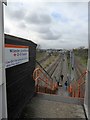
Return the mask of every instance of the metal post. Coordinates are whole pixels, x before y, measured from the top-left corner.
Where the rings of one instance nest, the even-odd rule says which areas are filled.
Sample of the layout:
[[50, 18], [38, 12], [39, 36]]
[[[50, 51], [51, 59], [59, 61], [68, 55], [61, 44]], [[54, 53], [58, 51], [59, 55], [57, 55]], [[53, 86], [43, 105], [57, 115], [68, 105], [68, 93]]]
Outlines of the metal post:
[[89, 102], [90, 100], [90, 96], [89, 95], [90, 91], [89, 86], [90, 88], [90, 81], [89, 83], [90, 79], [90, 21], [89, 23], [90, 19], [90, 2], [88, 2], [88, 45], [89, 43], [88, 48], [88, 61], [87, 68], [88, 72], [87, 70], [86, 81], [85, 88], [85, 92], [84, 105], [86, 113], [88, 120], [90, 120], [90, 106]]
[[[88, 120], [90, 120], [90, 112], [89, 114], [90, 108], [90, 103], [89, 105], [90, 96], [89, 98], [90, 88], [89, 90], [90, 84], [89, 86], [90, 82], [89, 83], [90, 79], [90, 40], [89, 42], [88, 54], [88, 58], [87, 69], [86, 79], [85, 86], [85, 91], [84, 104], [85, 109]], [[89, 6], [90, 7], [90, 4], [89, 2]], [[90, 33], [88, 33], [89, 35], [90, 35]], [[89, 10], [90, 10], [90, 8], [89, 7]], [[90, 36], [88, 37], [90, 38]], [[89, 24], [90, 24], [90, 23], [89, 22]], [[90, 31], [89, 30], [89, 32], [90, 32]]]
[[5, 70], [5, 62], [4, 47], [4, 42], [5, 44], [4, 39], [4, 20], [3, 15], [4, 17], [3, 12], [3, 4], [1, 0], [0, 3], [0, 119], [5, 118], [7, 118], [7, 107], [6, 92], [6, 85]]
[[73, 50], [71, 51], [70, 52], [70, 81], [74, 80], [74, 54]]
[[72, 61], [72, 51], [70, 51], [70, 83], [71, 81], [71, 73]]

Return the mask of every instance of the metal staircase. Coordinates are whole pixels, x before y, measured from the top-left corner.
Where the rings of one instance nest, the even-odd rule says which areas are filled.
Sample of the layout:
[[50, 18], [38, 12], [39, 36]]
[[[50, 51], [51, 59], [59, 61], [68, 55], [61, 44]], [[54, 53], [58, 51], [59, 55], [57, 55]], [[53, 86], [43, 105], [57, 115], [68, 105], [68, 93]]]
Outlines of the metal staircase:
[[55, 94], [58, 88], [58, 86], [56, 82], [53, 82], [53, 80], [49, 74], [48, 74], [46, 70], [45, 72], [45, 69], [41, 66], [39, 62], [36, 61], [38, 65], [38, 67], [34, 70], [33, 74], [33, 78], [35, 81], [35, 91], [38, 92], [47, 93], [51, 94]]
[[61, 118], [66, 118], [66, 119], [70, 118], [74, 118], [81, 119], [83, 118], [87, 120], [86, 111], [85, 113], [84, 104], [84, 98], [81, 98], [81, 88], [85, 81], [82, 84], [82, 78], [86, 75], [87, 71], [84, 72], [80, 77], [78, 81], [78, 89], [75, 88], [77, 87], [73, 84], [76, 82], [71, 82], [70, 85], [67, 90], [72, 95], [70, 96], [64, 96], [58, 95], [56, 94], [59, 89], [57, 85], [57, 83], [53, 82], [53, 81], [50, 75], [45, 71], [41, 65], [39, 65], [39, 67], [34, 70], [33, 74], [33, 78], [35, 81], [36, 94], [35, 95], [33, 98], [23, 111], [21, 115], [21, 118], [46, 118], [44, 119], [52, 118], [56, 118], [54, 119]]

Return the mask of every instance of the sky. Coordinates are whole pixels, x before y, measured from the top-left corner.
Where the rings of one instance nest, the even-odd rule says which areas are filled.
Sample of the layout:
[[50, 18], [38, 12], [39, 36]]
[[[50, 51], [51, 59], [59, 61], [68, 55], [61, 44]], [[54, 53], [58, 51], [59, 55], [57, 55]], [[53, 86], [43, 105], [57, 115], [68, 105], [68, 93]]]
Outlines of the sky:
[[64, 2], [54, 1], [48, 2], [44, 0], [45, 2], [40, 1], [38, 2], [23, 2], [20, 0], [20, 2], [16, 1], [17, 2], [12, 2], [8, 0], [8, 4], [9, 5], [5, 6], [4, 15], [4, 25], [5, 33], [16, 36], [31, 40], [37, 44], [39, 44], [40, 45], [42, 49], [68, 49], [77, 48], [81, 46], [89, 47], [88, 46], [88, 2]]

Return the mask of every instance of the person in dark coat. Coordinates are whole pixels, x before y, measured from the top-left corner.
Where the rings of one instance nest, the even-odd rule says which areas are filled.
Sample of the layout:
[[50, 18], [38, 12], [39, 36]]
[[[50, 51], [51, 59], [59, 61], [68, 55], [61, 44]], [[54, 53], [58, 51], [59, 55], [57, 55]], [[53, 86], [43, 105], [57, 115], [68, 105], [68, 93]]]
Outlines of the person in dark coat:
[[67, 88], [68, 84], [66, 80], [65, 82], [65, 86], [67, 90]]
[[61, 77], [61, 81], [63, 81], [64, 74], [63, 76], [63, 74], [59, 77]]

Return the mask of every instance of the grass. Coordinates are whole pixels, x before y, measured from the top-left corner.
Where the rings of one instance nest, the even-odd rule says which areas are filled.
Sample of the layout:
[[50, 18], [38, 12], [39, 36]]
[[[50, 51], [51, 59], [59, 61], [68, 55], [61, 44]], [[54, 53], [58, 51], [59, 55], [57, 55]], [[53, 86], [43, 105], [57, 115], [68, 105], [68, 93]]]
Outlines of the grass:
[[50, 58], [46, 60], [45, 63], [44, 62], [42, 66], [45, 68], [49, 67], [50, 63], [51, 65], [52, 63], [56, 58], [56, 56], [52, 55], [50, 56], [52, 57], [48, 57]]
[[36, 58], [38, 61], [42, 59], [46, 54], [46, 52], [44, 51], [36, 51]]
[[71, 53], [67, 52], [67, 59], [68, 69], [69, 73], [71, 69], [70, 62], [70, 54]]
[[75, 55], [77, 56], [80, 61], [82, 65], [86, 67], [87, 66], [88, 54], [88, 49], [76, 49], [78, 50], [74, 50]]
[[[41, 63], [42, 67], [46, 69], [48, 67], [49, 67], [50, 64], [52, 64], [52, 62], [56, 59], [59, 54], [58, 52], [54, 52], [53, 54], [53, 51], [50, 55], [50, 56], [45, 62]], [[36, 59], [39, 61], [47, 55], [48, 53], [44, 51], [36, 51]]]

